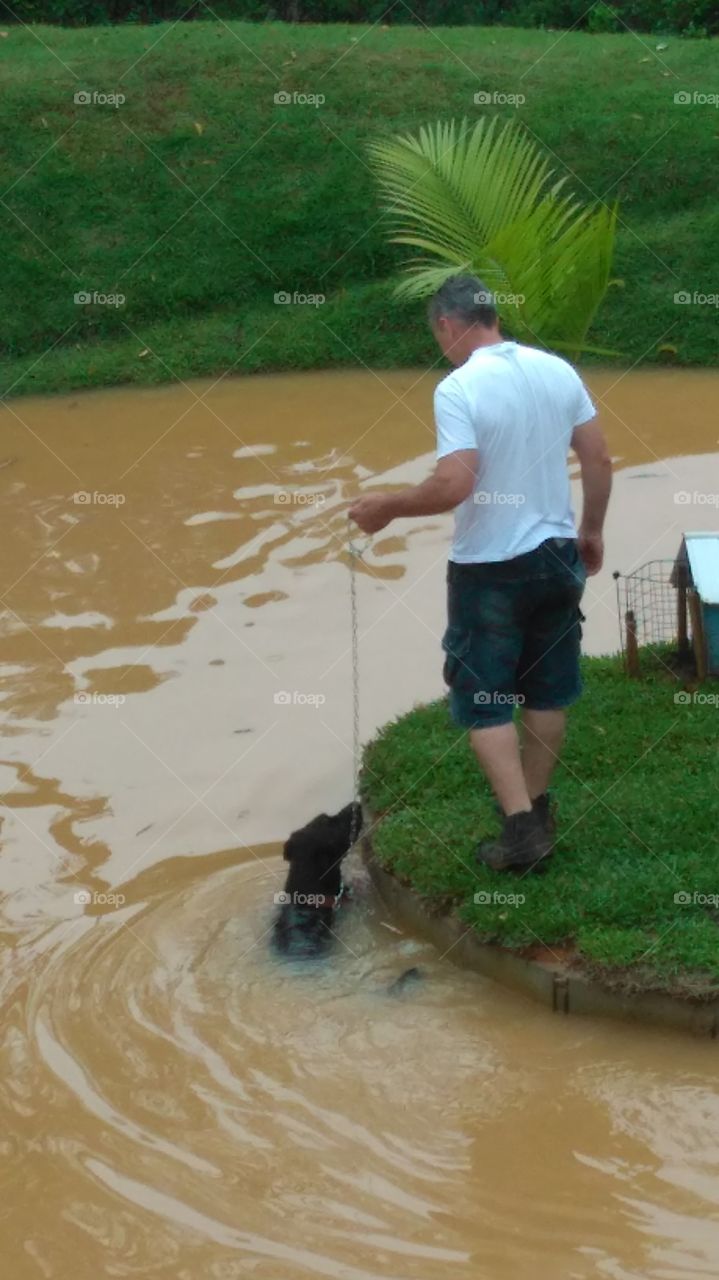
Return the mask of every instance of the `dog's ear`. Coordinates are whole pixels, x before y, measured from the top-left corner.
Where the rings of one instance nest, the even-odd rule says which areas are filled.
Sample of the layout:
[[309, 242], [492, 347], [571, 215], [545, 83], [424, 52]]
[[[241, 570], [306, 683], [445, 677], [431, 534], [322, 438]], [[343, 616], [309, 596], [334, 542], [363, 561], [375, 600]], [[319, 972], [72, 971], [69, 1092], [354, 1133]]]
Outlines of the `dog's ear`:
[[318, 849], [327, 839], [333, 821], [327, 814], [323, 813], [318, 815], [302, 828], [292, 832], [284, 846], [283, 855], [285, 860], [290, 861], [297, 857]]
[[307, 851], [308, 844], [306, 830], [300, 830], [293, 832], [285, 843], [283, 851], [283, 856], [285, 860], [290, 861]]

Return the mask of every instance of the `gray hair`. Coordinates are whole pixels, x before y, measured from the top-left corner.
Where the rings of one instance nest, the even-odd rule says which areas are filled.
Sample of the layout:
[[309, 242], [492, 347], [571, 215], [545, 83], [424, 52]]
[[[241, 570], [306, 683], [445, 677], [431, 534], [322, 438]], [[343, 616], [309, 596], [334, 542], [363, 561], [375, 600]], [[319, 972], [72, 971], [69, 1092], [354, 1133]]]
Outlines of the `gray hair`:
[[477, 324], [487, 328], [493, 328], [497, 323], [498, 318], [494, 298], [491, 292], [478, 277], [470, 274], [458, 274], [448, 278], [429, 301], [429, 321], [433, 327], [442, 315], [460, 318], [469, 326]]

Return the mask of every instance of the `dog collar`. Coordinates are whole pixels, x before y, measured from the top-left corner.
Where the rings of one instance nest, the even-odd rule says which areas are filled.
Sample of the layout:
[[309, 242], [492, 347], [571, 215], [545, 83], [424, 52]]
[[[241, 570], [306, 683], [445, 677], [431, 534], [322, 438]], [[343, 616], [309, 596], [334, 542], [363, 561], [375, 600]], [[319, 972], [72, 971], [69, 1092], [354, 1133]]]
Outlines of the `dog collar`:
[[314, 900], [313, 905], [318, 908], [338, 909], [341, 905], [346, 893], [346, 887], [343, 881], [341, 881], [339, 890], [336, 895], [314, 895]]

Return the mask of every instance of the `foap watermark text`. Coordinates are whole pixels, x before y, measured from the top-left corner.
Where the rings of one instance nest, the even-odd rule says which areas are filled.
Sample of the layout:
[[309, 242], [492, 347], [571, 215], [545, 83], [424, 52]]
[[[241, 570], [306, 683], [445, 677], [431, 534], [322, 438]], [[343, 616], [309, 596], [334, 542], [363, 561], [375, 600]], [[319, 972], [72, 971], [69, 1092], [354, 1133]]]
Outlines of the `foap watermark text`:
[[121, 493], [106, 493], [95, 491], [91, 492], [87, 491], [76, 491], [72, 497], [73, 503], [80, 505], [123, 506], [126, 501], [126, 496]]
[[719, 692], [706, 692], [698, 690], [693, 692], [685, 691], [679, 691], [674, 694], [674, 703], [678, 705], [706, 705], [719, 707]]
[[126, 301], [126, 296], [122, 294], [106, 294], [96, 291], [86, 291], [77, 291], [73, 296], [74, 303], [77, 305], [103, 305], [117, 308], [123, 306]]
[[290, 293], [288, 290], [274, 292], [274, 303], [278, 305], [305, 305], [318, 307], [324, 304], [326, 300], [326, 296], [319, 293], [303, 293], [296, 291]]
[[525, 105], [526, 101], [526, 96], [522, 93], [509, 93], [498, 91], [479, 91], [474, 93], [473, 100], [475, 105], [484, 106], [491, 106], [489, 105], [519, 107]]
[[319, 93], [309, 93], [293, 91], [280, 90], [274, 94], [273, 99], [275, 105], [288, 106], [298, 105], [301, 106], [311, 106], [317, 108], [323, 105], [326, 101], [326, 95]]
[[79, 90], [74, 93], [73, 100], [76, 105], [96, 105], [111, 106], [117, 108], [125, 103], [126, 99], [125, 95], [121, 93], [105, 92], [85, 90]]
[[506, 292], [480, 291], [474, 294], [474, 302], [478, 305], [484, 305], [501, 306], [505, 305], [516, 306], [523, 306], [526, 300], [526, 296], [518, 293]]
[[719, 93], [715, 92], [708, 92], [682, 90], [684, 91], [678, 91], [673, 95], [673, 100], [676, 105], [693, 105], [719, 107]]
[[274, 503], [277, 505], [295, 505], [304, 506], [321, 505], [326, 501], [326, 494], [303, 490], [281, 490], [274, 494]]
[[76, 905], [93, 906], [105, 906], [120, 907], [124, 905], [127, 899], [124, 894], [112, 892], [92, 892], [88, 890], [79, 890], [74, 893], [73, 898]]
[[707, 292], [682, 290], [674, 293], [673, 300], [675, 305], [685, 305], [708, 306], [719, 307], [719, 292]]
[[521, 694], [512, 694], [499, 692], [479, 691], [473, 695], [474, 704], [480, 706], [493, 705], [516, 706], [522, 706], [525, 701], [525, 696]]
[[335, 895], [292, 893], [285, 891], [280, 891], [274, 894], [273, 900], [275, 905], [312, 906], [313, 907], [325, 905], [327, 897]]
[[691, 892], [687, 891], [679, 891], [673, 895], [673, 900], [676, 905], [688, 905], [709, 906], [715, 908], [719, 906], [719, 893], [711, 893], [707, 894], [696, 891]]
[[73, 699], [76, 705], [98, 705], [118, 707], [122, 706], [126, 700], [126, 696], [119, 694], [89, 693], [91, 692], [76, 692]]
[[474, 894], [473, 900], [475, 905], [488, 906], [511, 906], [518, 907], [524, 905], [527, 896], [521, 893], [494, 891], [479, 891]]
[[696, 491], [677, 491], [674, 495], [674, 503], [677, 505], [690, 505], [719, 506], [719, 493], [704, 493]]
[[275, 705], [288, 706], [313, 706], [317, 708], [326, 702], [326, 696], [321, 693], [293, 690], [295, 691], [280, 691], [274, 694], [273, 699]]
[[526, 500], [526, 495], [521, 493], [511, 493], [495, 491], [488, 491], [480, 490], [474, 493], [473, 501], [477, 505], [522, 506]]

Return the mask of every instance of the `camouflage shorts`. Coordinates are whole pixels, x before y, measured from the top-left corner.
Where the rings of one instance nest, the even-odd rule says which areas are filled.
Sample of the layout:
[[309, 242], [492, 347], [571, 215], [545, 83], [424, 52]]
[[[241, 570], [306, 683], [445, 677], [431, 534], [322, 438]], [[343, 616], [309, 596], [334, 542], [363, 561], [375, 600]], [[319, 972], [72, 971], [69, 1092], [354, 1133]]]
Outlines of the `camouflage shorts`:
[[582, 614], [579, 607], [585, 583], [585, 572], [575, 539], [552, 537], [530, 552], [508, 561], [479, 564], [448, 563], [448, 626], [442, 643], [445, 653], [444, 678], [449, 688], [450, 707], [454, 721], [465, 728], [479, 728], [510, 722], [516, 705], [538, 710], [563, 708], [577, 699], [582, 691], [579, 666]]

